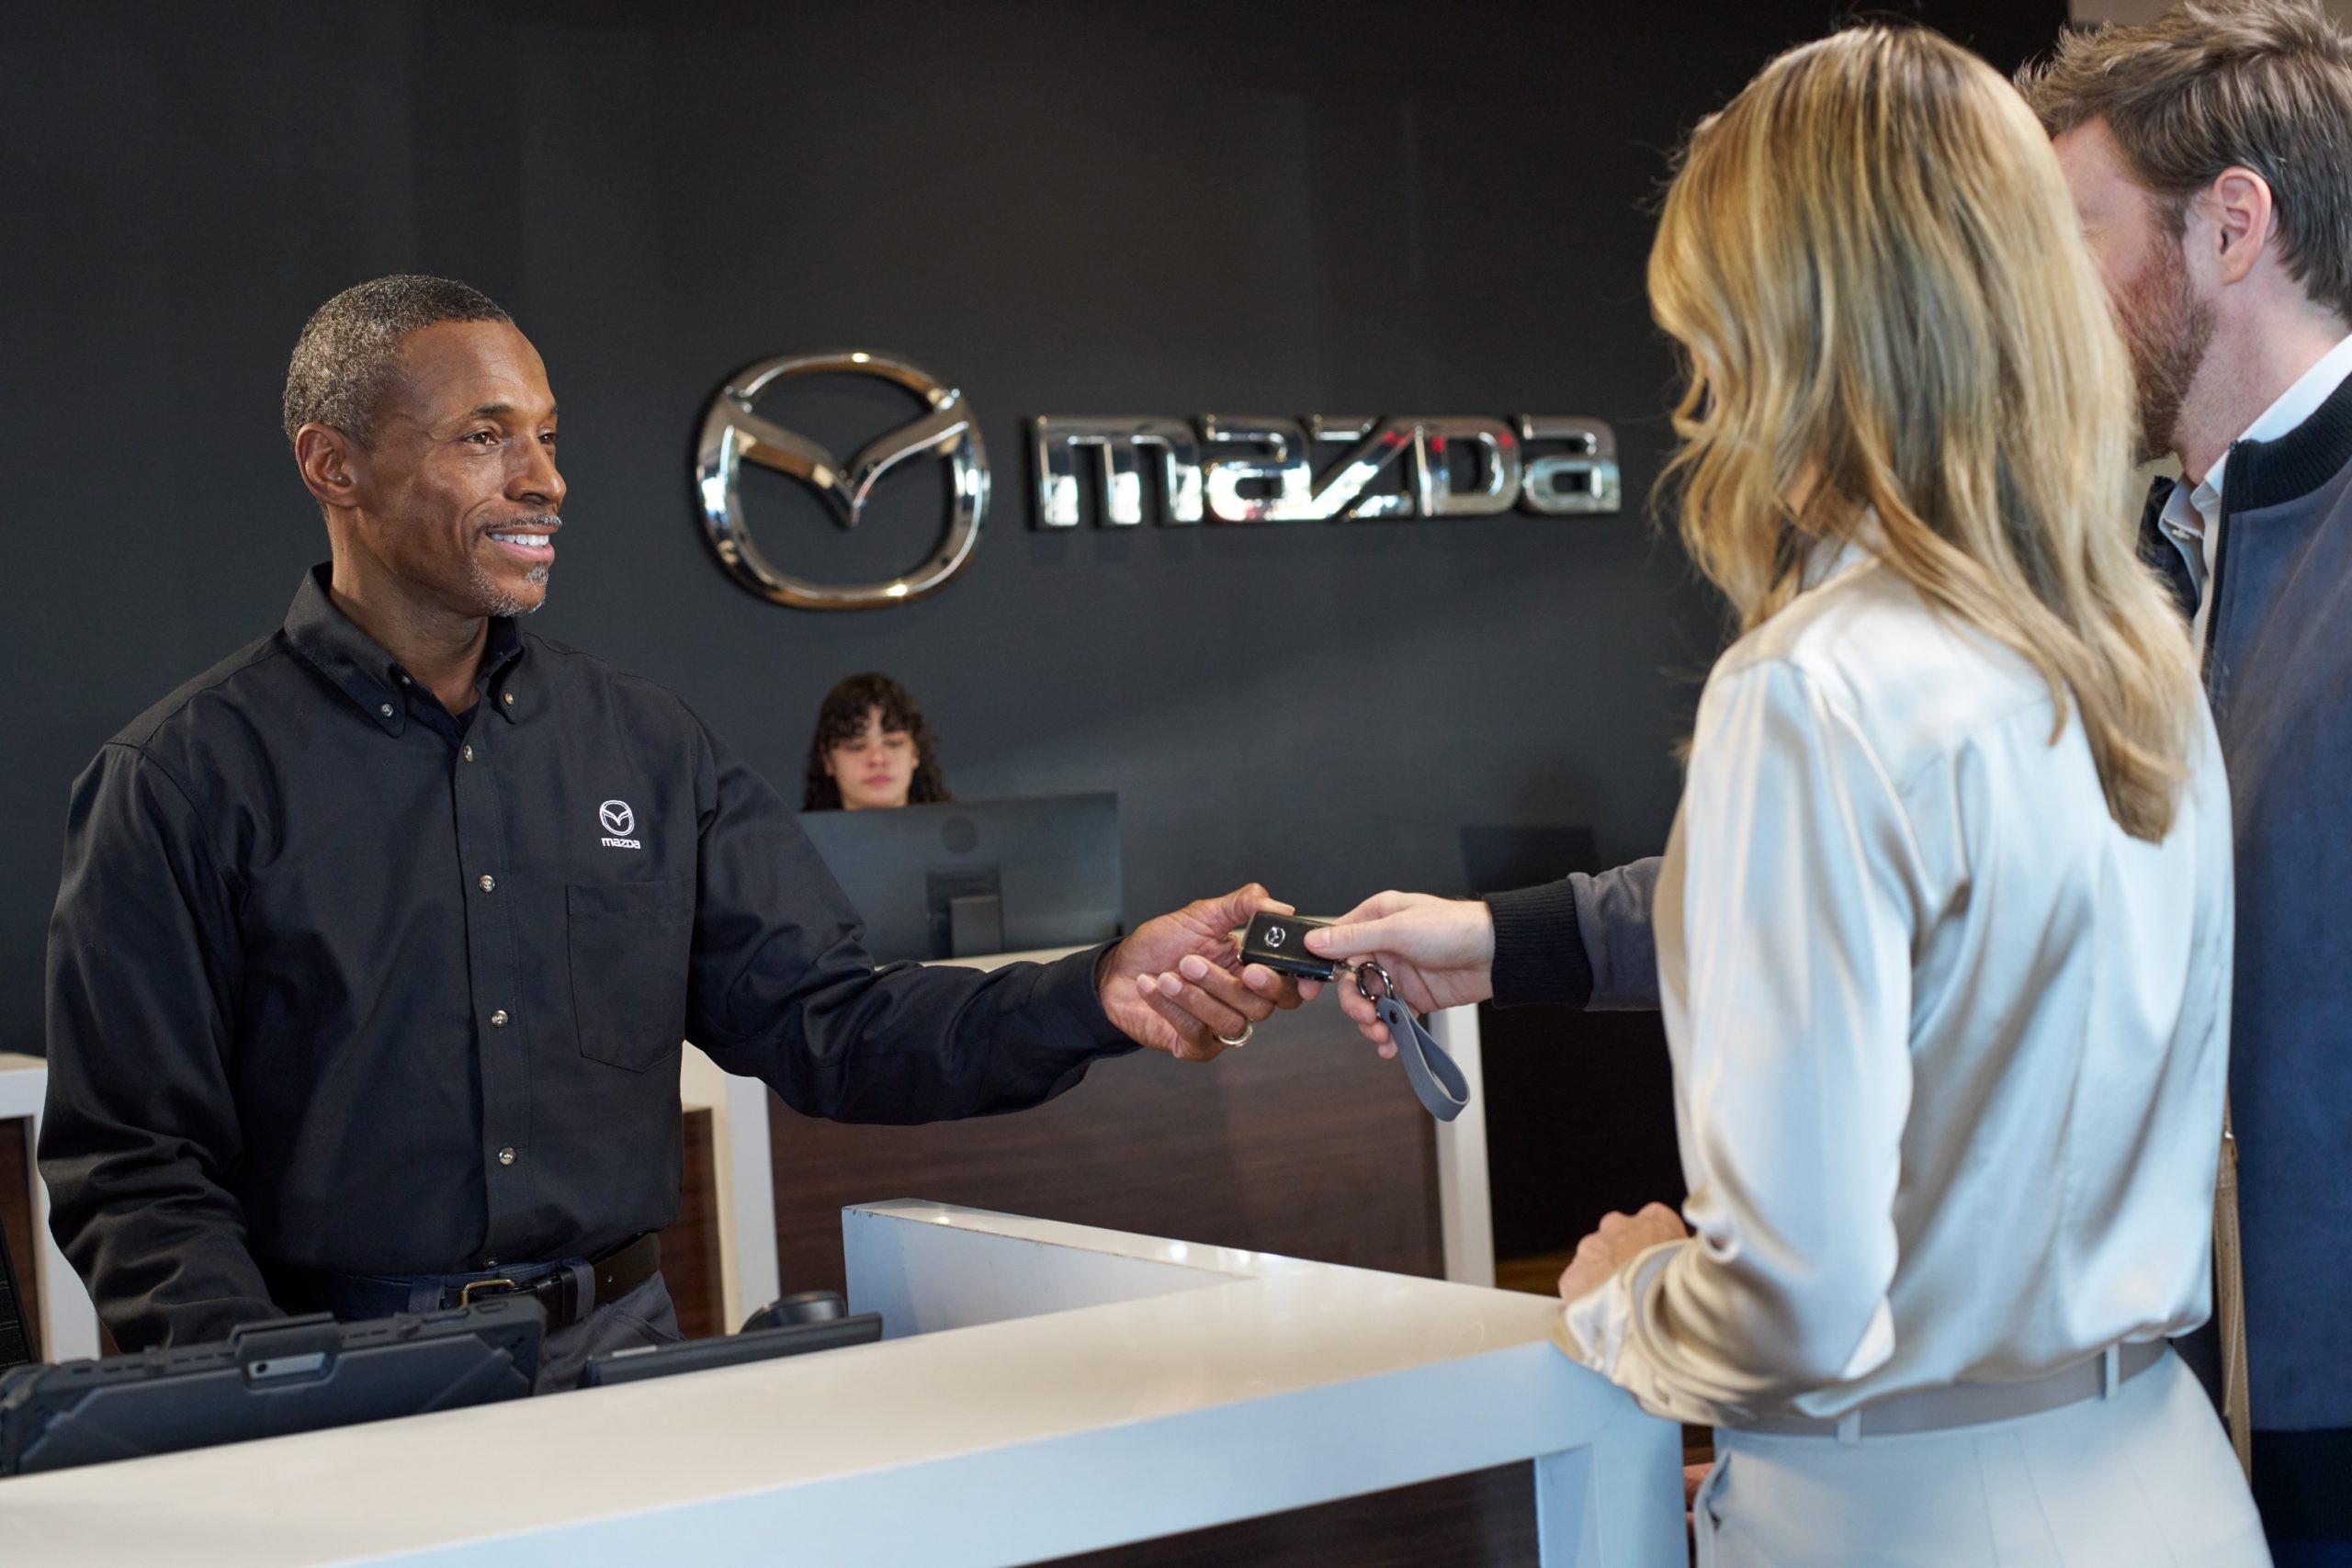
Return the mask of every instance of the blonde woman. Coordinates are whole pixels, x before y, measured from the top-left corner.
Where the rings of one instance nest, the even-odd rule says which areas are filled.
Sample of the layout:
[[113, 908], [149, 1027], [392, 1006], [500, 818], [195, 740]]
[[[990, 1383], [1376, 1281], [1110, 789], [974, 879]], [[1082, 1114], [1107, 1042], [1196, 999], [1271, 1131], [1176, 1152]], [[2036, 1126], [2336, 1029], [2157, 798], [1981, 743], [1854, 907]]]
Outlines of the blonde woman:
[[2266, 1563], [2257, 1518], [2210, 1404], [2165, 1345], [2207, 1316], [2209, 1229], [2225, 1069], [2232, 931], [2230, 823], [2223, 775], [2183, 628], [2120, 519], [2133, 438], [2129, 366], [2043, 132], [2011, 88], [1974, 57], [1928, 32], [1864, 28], [1783, 55], [1693, 137], [1666, 204], [1649, 269], [1654, 312], [1689, 359], [1673, 469], [1687, 547], [1736, 611], [1741, 635], [1707, 680], [1654, 917], [1692, 1232], [1660, 1205], [1603, 1224], [1562, 1280], [1566, 1345], [1657, 1413], [1717, 1427], [1717, 1461], [1695, 1501], [1702, 1562], [1718, 1564]]

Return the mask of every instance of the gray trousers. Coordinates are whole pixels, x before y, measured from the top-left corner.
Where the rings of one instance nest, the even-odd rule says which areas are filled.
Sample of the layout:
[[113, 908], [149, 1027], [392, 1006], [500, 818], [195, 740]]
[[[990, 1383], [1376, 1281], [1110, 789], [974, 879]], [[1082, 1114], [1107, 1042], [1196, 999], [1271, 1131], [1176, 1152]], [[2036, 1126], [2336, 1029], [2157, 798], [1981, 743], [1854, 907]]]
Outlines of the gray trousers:
[[544, 1342], [534, 1393], [542, 1394], [575, 1389], [583, 1368], [593, 1356], [628, 1348], [680, 1343], [683, 1337], [675, 1310], [662, 1273], [656, 1274], [620, 1298], [601, 1306], [581, 1322], [548, 1334]]

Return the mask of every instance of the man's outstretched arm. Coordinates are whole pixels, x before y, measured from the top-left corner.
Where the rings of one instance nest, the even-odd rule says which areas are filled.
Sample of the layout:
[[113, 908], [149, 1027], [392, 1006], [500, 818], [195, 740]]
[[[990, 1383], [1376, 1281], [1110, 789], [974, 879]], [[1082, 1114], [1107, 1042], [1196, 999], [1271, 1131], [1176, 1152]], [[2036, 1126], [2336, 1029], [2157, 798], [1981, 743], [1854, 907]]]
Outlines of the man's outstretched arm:
[[1297, 1006], [1301, 988], [1257, 966], [1243, 970], [1230, 931], [1272, 899], [1253, 886], [1144, 923], [1122, 942], [1044, 964], [1013, 964], [988, 972], [904, 964], [877, 966], [863, 946], [860, 920], [791, 812], [774, 791], [706, 728], [700, 851], [685, 1034], [730, 1071], [764, 1079], [802, 1113], [844, 1121], [910, 1123], [1012, 1111], [1041, 1103], [1076, 1084], [1092, 1062], [1144, 1044], [1192, 1061], [1212, 1058], [1277, 1009]]

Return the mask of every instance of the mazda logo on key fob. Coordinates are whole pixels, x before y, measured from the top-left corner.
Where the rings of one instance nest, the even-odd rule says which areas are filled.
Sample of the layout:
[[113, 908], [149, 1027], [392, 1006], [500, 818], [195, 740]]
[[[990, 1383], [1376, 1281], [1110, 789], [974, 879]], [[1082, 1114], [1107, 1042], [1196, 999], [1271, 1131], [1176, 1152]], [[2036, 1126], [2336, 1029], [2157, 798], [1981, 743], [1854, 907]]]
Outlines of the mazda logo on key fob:
[[1337, 961], [1317, 957], [1294, 940], [1297, 932], [1331, 924], [1328, 921], [1264, 909], [1252, 918], [1242, 938], [1241, 956], [1245, 964], [1255, 963], [1292, 977], [1330, 981], [1341, 966]]

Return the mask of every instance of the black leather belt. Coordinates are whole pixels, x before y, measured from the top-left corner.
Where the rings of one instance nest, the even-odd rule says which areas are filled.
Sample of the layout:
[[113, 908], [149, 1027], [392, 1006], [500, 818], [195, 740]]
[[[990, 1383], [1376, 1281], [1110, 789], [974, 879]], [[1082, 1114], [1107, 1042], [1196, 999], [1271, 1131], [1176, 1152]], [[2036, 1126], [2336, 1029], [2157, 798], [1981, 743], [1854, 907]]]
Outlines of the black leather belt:
[[343, 1320], [355, 1321], [420, 1310], [412, 1304], [422, 1289], [434, 1292], [428, 1310], [446, 1310], [489, 1298], [525, 1295], [540, 1302], [550, 1331], [576, 1324], [646, 1282], [660, 1270], [659, 1236], [650, 1232], [587, 1258], [464, 1275], [393, 1278], [348, 1275], [272, 1264], [265, 1267], [274, 1301], [290, 1311], [327, 1311]]

